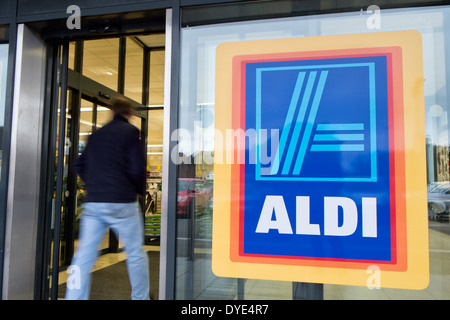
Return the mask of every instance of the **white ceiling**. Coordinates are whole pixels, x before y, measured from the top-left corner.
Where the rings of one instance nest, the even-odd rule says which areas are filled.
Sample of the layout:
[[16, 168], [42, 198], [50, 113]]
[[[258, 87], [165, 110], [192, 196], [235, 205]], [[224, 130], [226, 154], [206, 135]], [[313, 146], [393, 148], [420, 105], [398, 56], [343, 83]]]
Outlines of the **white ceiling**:
[[[109, 38], [111, 39], [88, 40], [84, 42], [83, 69], [83, 75], [88, 77], [114, 90], [117, 90], [118, 82], [119, 38]], [[141, 102], [142, 96], [142, 78], [143, 50], [134, 40], [129, 37], [127, 39], [125, 69], [125, 95], [138, 102]], [[164, 50], [156, 50], [151, 52], [150, 61], [150, 98], [149, 96], [150, 105], [163, 105], [164, 79]], [[151, 48], [164, 48], [165, 34], [153, 34], [137, 37], [142, 43]], [[73, 62], [74, 44], [70, 51]]]

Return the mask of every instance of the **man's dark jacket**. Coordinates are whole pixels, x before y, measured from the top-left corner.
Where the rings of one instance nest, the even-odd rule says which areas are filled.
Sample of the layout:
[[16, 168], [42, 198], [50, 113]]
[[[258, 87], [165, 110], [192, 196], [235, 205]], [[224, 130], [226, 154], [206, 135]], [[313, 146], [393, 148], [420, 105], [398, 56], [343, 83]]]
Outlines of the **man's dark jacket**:
[[87, 193], [87, 202], [127, 203], [136, 201], [138, 195], [145, 195], [145, 160], [139, 138], [139, 132], [137, 128], [132, 125], [122, 116], [116, 115], [112, 121], [92, 134], [84, 151], [74, 165], [74, 169], [80, 176], [86, 185]]

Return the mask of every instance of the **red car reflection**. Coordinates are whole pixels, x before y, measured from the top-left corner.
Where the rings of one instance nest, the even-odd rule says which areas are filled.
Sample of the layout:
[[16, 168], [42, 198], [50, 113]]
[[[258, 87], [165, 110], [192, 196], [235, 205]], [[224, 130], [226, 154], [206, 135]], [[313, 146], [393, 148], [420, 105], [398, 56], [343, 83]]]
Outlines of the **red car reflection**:
[[202, 207], [208, 205], [211, 198], [212, 189], [205, 186], [205, 182], [201, 179], [189, 178], [178, 178], [177, 207], [177, 213], [178, 217], [183, 218], [191, 217], [191, 215], [194, 211], [194, 207]]

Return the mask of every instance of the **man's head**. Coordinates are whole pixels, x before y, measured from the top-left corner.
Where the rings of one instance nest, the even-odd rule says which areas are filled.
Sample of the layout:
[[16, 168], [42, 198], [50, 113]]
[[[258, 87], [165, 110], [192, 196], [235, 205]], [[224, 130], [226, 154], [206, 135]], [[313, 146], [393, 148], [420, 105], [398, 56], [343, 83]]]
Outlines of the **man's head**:
[[122, 97], [117, 97], [112, 100], [111, 110], [114, 112], [114, 115], [120, 115], [126, 118], [128, 118], [133, 115], [134, 115], [134, 109], [131, 104], [128, 100]]

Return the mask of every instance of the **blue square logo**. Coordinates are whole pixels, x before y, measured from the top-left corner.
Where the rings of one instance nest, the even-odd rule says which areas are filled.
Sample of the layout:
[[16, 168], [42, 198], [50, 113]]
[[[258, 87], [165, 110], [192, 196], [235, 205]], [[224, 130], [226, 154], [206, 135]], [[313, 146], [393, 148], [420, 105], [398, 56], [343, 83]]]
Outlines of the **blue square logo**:
[[246, 65], [246, 120], [246, 128], [254, 128], [259, 136], [258, 141], [268, 141], [267, 145], [256, 144], [248, 147], [256, 154], [255, 180], [285, 181], [377, 181], [377, 85], [387, 85], [377, 83], [377, 74], [386, 73], [386, 62], [384, 57], [371, 57], [369, 58], [356, 58], [250, 63]]
[[[255, 129], [258, 139], [252, 142], [249, 138], [246, 147], [246, 159], [253, 160], [245, 164], [244, 254], [255, 254], [297, 257], [391, 261], [391, 232], [390, 199], [385, 196], [390, 187], [387, 61], [385, 56], [360, 57], [247, 63], [245, 67], [245, 130]], [[368, 236], [363, 221], [367, 221], [367, 202], [373, 201], [377, 229], [374, 236]], [[336, 220], [332, 223], [336, 228], [347, 227], [352, 230], [339, 237], [325, 228], [324, 212], [330, 213], [331, 206]], [[300, 221], [304, 214], [307, 218], [295, 228], [284, 230], [270, 227], [273, 220], [279, 225], [289, 226], [288, 221]], [[353, 215], [353, 225], [348, 225], [350, 211]], [[303, 225], [314, 226], [309, 230], [302, 230]], [[330, 205], [335, 200], [344, 202]], [[266, 224], [260, 229], [262, 219]], [[285, 225], [281, 220], [282, 216], [286, 221]]]

